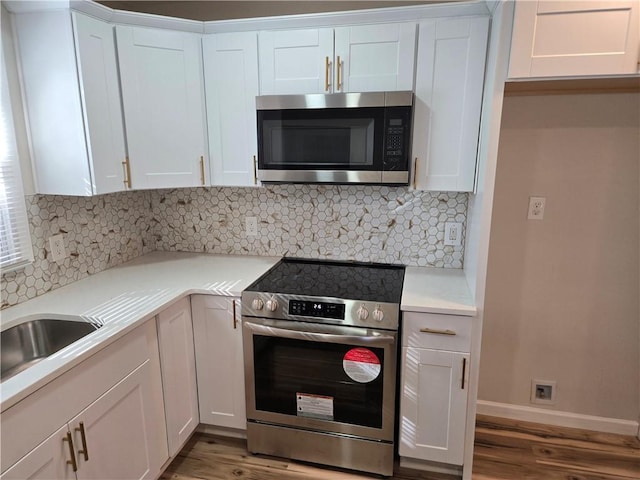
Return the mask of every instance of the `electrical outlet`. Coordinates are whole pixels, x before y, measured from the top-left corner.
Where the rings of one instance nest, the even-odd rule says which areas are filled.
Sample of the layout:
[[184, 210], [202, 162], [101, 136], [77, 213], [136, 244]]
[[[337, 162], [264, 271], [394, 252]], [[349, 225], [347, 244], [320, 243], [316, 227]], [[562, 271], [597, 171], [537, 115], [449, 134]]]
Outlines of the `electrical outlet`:
[[246, 217], [245, 220], [245, 227], [246, 235], [249, 236], [257, 236], [258, 232], [257, 231], [257, 218], [255, 217]]
[[556, 403], [556, 381], [539, 380], [533, 379], [531, 382], [531, 387], [530, 402], [536, 404], [541, 404], [552, 405]]
[[543, 220], [545, 207], [546, 197], [529, 197], [528, 219], [539, 220]]
[[67, 256], [66, 250], [64, 244], [64, 238], [62, 234], [57, 234], [49, 238], [49, 242], [52, 258], [54, 262], [59, 263], [64, 260]]
[[444, 245], [455, 246], [460, 246], [462, 238], [462, 223], [456, 222], [445, 222], [445, 230]]

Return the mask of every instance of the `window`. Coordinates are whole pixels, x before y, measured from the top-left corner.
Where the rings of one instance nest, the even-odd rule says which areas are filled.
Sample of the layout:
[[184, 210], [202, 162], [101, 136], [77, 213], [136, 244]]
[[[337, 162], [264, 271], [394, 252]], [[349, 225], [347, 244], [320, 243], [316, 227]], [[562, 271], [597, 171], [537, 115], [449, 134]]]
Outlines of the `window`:
[[4, 271], [15, 269], [33, 261], [33, 256], [26, 209], [16, 143], [4, 55], [2, 56], [1, 99], [0, 127], [0, 268]]

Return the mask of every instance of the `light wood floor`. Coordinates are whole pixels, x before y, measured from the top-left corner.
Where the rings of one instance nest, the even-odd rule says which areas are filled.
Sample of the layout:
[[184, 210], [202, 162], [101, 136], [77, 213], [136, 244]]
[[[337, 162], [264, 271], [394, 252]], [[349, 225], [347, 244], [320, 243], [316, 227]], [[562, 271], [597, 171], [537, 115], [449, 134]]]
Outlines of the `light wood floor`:
[[[479, 417], [476, 427], [473, 480], [605, 480], [640, 479], [640, 441], [635, 438], [574, 429], [551, 427], [532, 423], [512, 421], [490, 417]], [[375, 477], [326, 468], [319, 468], [306, 464], [263, 456], [254, 456], [247, 453], [245, 441], [202, 434], [196, 434], [161, 477], [162, 480], [367, 480]], [[393, 480], [448, 480], [453, 477], [397, 468]]]

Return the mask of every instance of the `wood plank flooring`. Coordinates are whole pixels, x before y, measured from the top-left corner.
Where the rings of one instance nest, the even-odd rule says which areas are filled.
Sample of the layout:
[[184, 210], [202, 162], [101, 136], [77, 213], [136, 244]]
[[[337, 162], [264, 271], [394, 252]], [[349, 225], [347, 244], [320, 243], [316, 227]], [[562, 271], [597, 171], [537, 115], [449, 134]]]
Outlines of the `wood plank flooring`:
[[[635, 438], [574, 429], [555, 427], [483, 416], [479, 416], [476, 427], [473, 480], [640, 480], [640, 441]], [[167, 480], [367, 480], [378, 477], [326, 468], [320, 468], [302, 463], [264, 456], [248, 455], [245, 440], [213, 436], [197, 433], [189, 442], [160, 478]], [[394, 480], [449, 480], [455, 477], [400, 468], [396, 466]]]

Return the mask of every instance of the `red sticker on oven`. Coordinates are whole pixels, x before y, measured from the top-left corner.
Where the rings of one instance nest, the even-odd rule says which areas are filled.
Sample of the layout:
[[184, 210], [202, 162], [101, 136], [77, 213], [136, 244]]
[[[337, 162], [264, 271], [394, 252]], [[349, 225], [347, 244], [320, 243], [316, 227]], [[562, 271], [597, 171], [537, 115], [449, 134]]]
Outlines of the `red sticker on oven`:
[[360, 383], [368, 383], [374, 380], [379, 376], [381, 369], [380, 361], [376, 354], [370, 350], [365, 348], [355, 348], [348, 351], [343, 358], [343, 368], [346, 374], [353, 380]]

